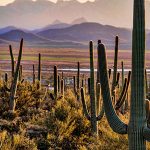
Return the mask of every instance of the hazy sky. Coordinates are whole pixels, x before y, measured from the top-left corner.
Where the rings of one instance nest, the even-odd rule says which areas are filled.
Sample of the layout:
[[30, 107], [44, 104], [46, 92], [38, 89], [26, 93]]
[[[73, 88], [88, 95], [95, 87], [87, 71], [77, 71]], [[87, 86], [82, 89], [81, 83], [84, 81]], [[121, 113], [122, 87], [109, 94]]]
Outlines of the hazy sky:
[[[14, 1], [16, 0], [0, 0], [0, 5], [5, 5]], [[77, 0], [80, 2], [93, 1], [95, 0]], [[58, 0], [50, 0], [48, 1], [56, 2]], [[35, 1], [37, 0], [32, 0]]]

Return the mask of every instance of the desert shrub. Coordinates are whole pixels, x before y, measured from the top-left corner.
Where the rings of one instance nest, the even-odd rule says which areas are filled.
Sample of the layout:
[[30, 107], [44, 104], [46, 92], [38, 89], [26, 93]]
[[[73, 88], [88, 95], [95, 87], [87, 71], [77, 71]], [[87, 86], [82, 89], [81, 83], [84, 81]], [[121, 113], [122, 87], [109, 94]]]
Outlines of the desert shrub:
[[[107, 150], [112, 149], [116, 150], [127, 149], [128, 142], [127, 141], [127, 136], [124, 136], [116, 134], [111, 130], [107, 122], [105, 117], [98, 123], [99, 129], [99, 133], [98, 137], [92, 136], [91, 131], [90, 123], [83, 114], [81, 101], [77, 101], [75, 94], [69, 89], [65, 91], [65, 95], [64, 99], [59, 98], [56, 100], [52, 100], [49, 96], [50, 90], [45, 98], [45, 88], [38, 89], [29, 82], [24, 81], [23, 83], [19, 82], [18, 86], [16, 102], [16, 111], [15, 117], [11, 115], [8, 110], [9, 92], [3, 93], [1, 89], [3, 87], [3, 83], [0, 79], [0, 118], [6, 119], [6, 122], [3, 120], [3, 132], [1, 129], [0, 136], [0, 149], [10, 149], [14, 150], [19, 149], [25, 149], [34, 150], [38, 149], [43, 150], [52, 149], [77, 150], [98, 149]], [[30, 129], [33, 125], [35, 131], [36, 130], [44, 129], [48, 132], [44, 136], [40, 136], [36, 135], [29, 140], [29, 134], [27, 134], [28, 129]], [[119, 115], [123, 121], [127, 123], [128, 117], [128, 113], [124, 116]], [[86, 103], [89, 111], [90, 105], [89, 95], [86, 95]], [[40, 128], [36, 128], [37, 125]]]
[[55, 116], [58, 120], [63, 121], [65, 121], [67, 119], [69, 112], [71, 108], [68, 106], [66, 101], [63, 101], [63, 103], [60, 99], [60, 101], [57, 101], [57, 102], [54, 109]]
[[1, 132], [0, 133], [0, 149], [5, 150], [10, 150], [8, 149], [15, 150], [37, 150], [37, 149], [36, 145], [34, 141], [29, 139], [23, 135], [17, 134], [11, 135], [5, 131]]

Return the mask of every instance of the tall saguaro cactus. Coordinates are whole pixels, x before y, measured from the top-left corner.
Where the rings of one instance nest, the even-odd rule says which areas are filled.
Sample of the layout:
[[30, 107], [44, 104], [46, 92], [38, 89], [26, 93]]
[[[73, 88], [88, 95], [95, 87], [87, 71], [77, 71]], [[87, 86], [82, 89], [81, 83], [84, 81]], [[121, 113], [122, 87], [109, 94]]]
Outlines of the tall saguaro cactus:
[[9, 45], [10, 54], [11, 58], [11, 64], [12, 70], [11, 68], [12, 75], [12, 79], [14, 76], [14, 66], [15, 66], [13, 53], [12, 51], [12, 47], [13, 46]]
[[143, 136], [143, 128], [146, 124], [146, 120], [145, 103], [145, 87], [144, 89], [145, 81], [145, 11], [144, 0], [134, 0], [134, 15], [132, 39], [132, 71], [131, 90], [131, 102], [130, 106], [131, 112], [130, 111], [129, 132], [129, 148], [132, 149], [146, 149], [145, 140]]
[[32, 73], [33, 75], [32, 74], [33, 78], [32, 76], [33, 82], [34, 85], [35, 83], [35, 68], [33, 63]]
[[[84, 113], [87, 119], [90, 120], [91, 124], [92, 132], [95, 134], [97, 134], [98, 130], [97, 123], [97, 121], [101, 120], [101, 117], [102, 119], [104, 113], [104, 109], [102, 109], [102, 110], [98, 116], [97, 115], [97, 109], [95, 97], [95, 93], [94, 78], [94, 64], [93, 49], [93, 43], [91, 40], [89, 45], [90, 51], [90, 107], [91, 105], [90, 112], [91, 116], [89, 115], [85, 102], [84, 91], [82, 86], [81, 91], [81, 96], [83, 108]], [[100, 90], [99, 91], [100, 93]]]
[[144, 0], [134, 0], [134, 13], [133, 24], [132, 45], [132, 71], [131, 90], [131, 94], [130, 115], [129, 125], [123, 123], [117, 116], [112, 105], [109, 86], [107, 70], [107, 65], [105, 49], [104, 45], [102, 44], [99, 45], [99, 58], [100, 56], [99, 66], [101, 70], [100, 74], [100, 78], [102, 90], [103, 100], [104, 101], [105, 113], [108, 121], [112, 129], [116, 132], [122, 134], [128, 134], [129, 144], [129, 150], [146, 150], [146, 140], [150, 140], [150, 129], [147, 127], [146, 122], [145, 101], [145, 47], [145, 4]]
[[58, 93], [58, 79], [57, 70], [57, 66], [54, 66], [54, 96], [56, 100]]
[[77, 62], [77, 71], [78, 69], [77, 74], [77, 100], [81, 99], [80, 98], [79, 91], [80, 93], [79, 89], [80, 91], [80, 62]]
[[41, 54], [39, 52], [38, 63], [38, 79], [40, 85], [41, 83]]
[[[17, 88], [17, 83], [19, 71], [21, 60], [22, 54], [23, 40], [22, 38], [21, 40], [20, 45], [19, 56], [18, 54], [18, 59], [16, 67], [14, 74], [14, 77], [12, 81], [10, 93], [9, 102], [9, 108], [11, 111], [15, 111], [15, 99]], [[13, 56], [13, 53], [12, 54]]]
[[61, 91], [62, 99], [64, 99], [64, 79], [61, 79]]
[[118, 56], [118, 46], [119, 38], [120, 37], [116, 36], [115, 41], [115, 51], [114, 60], [113, 73], [112, 87], [111, 92], [113, 97], [115, 97], [115, 89], [117, 85], [117, 70]]

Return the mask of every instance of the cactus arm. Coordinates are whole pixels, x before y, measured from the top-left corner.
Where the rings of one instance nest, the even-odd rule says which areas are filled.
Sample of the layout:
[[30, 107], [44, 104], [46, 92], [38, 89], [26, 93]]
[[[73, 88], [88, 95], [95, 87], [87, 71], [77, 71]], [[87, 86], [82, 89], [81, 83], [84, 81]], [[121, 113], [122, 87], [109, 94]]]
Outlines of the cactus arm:
[[129, 71], [128, 75], [128, 79], [125, 79], [123, 89], [120, 97], [119, 100], [118, 100], [116, 105], [115, 108], [117, 110], [121, 107], [125, 100], [128, 89], [130, 81], [131, 73], [131, 71]]
[[[100, 98], [101, 92], [100, 92], [101, 90], [100, 90], [100, 83], [97, 83], [97, 86], [96, 87], [97, 87], [97, 90], [96, 91], [97, 104], [96, 105], [97, 105], [97, 114], [99, 115], [96, 118], [97, 121], [100, 121], [103, 117], [104, 116], [104, 105], [102, 104], [102, 108], [101, 111], [99, 112], [100, 109], [100, 99], [102, 99]], [[99, 113], [99, 114], [98, 113]]]
[[145, 101], [146, 116], [147, 122], [150, 116], [150, 102], [147, 98]]
[[19, 71], [21, 60], [22, 54], [23, 40], [24, 39], [21, 39], [20, 46], [20, 48], [18, 58], [16, 69], [14, 75], [13, 81], [12, 82], [10, 96], [9, 100], [9, 104], [10, 110], [15, 111], [15, 98], [17, 87], [17, 83]]
[[146, 95], [147, 97], [148, 91], [148, 87], [147, 74], [147, 70], [145, 68], [145, 85]]
[[[98, 56], [97, 54], [97, 83], [101, 82], [99, 80], [99, 73], [98, 62], [98, 58], [99, 60]], [[101, 40], [98, 40], [98, 44], [102, 43], [101, 42]], [[98, 49], [97, 50], [98, 52]]]
[[102, 94], [103, 98], [103, 102], [106, 116], [110, 126], [114, 132], [115, 131], [116, 133], [123, 134], [127, 134], [128, 126], [120, 120], [114, 110], [112, 103], [109, 84], [108, 78], [107, 65], [107, 63], [105, 49], [104, 45], [103, 44], [99, 44], [98, 47], [99, 64], [99, 67], [101, 71], [100, 72], [100, 78]]
[[113, 74], [112, 87], [111, 92], [113, 97], [115, 94], [115, 92], [114, 92], [116, 85], [117, 69], [118, 55], [118, 44], [119, 38], [120, 37], [116, 36], [115, 41], [115, 50], [114, 63]]
[[146, 140], [150, 142], [150, 128], [146, 127], [144, 127], [143, 131], [143, 135], [145, 139]]
[[88, 112], [87, 107], [85, 101], [84, 90], [82, 86], [81, 89], [81, 99], [82, 103], [83, 111], [86, 117], [90, 122], [91, 118]]
[[119, 84], [120, 77], [120, 73], [118, 71], [117, 75], [116, 86]]
[[122, 60], [121, 64], [122, 72], [122, 87], [124, 84], [124, 64]]
[[100, 97], [101, 93], [100, 90], [101, 92], [100, 87], [100, 83], [96, 83], [96, 98], [97, 112], [98, 115], [100, 108]]
[[147, 121], [147, 126], [144, 127], [143, 131], [143, 135], [146, 140], [150, 142], [150, 130], [149, 125], [150, 111], [150, 102], [147, 98], [145, 101], [146, 117]]
[[[118, 100], [117, 101], [116, 106], [115, 104], [115, 109], [118, 110], [121, 106], [123, 103], [125, 99], [123, 99], [125, 91], [126, 91], [127, 81], [127, 79], [125, 77], [124, 85], [120, 96]], [[122, 103], [121, 104], [121, 102], [122, 102]]]
[[12, 50], [12, 46], [10, 44], [9, 47], [11, 59], [12, 72], [12, 77], [14, 77], [14, 58]]
[[109, 76], [109, 80], [111, 76], [111, 69], [110, 68], [108, 72]]
[[105, 110], [104, 109], [104, 105], [103, 103], [102, 108], [98, 116], [96, 117], [97, 121], [99, 121], [103, 118]]

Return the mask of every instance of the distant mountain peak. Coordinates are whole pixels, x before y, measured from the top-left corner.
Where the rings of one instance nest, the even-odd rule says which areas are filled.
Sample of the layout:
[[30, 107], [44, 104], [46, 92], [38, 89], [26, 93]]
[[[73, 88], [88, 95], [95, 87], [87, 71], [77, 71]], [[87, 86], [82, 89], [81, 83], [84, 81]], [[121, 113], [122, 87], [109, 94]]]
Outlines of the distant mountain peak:
[[52, 24], [52, 25], [61, 24], [62, 22], [61, 21], [56, 19]]
[[[24, 28], [33, 29], [45, 26], [50, 23], [57, 19], [62, 21], [62, 22], [75, 24], [79, 24], [83, 22], [88, 22], [84, 19], [86, 19], [90, 22], [98, 22], [104, 24], [109, 24], [114, 26], [127, 27], [131, 28], [132, 24], [133, 6], [132, 0], [124, 0], [126, 1], [118, 0], [95, 0], [94, 2], [88, 1], [84, 3], [80, 3], [79, 0], [70, 0], [72, 1], [64, 0], [59, 0], [55, 3], [49, 0], [35, 0], [37, 1], [29, 0], [15, 0], [15, 1], [5, 6], [0, 6], [0, 16], [1, 20], [0, 24], [0, 28], [3, 27], [11, 25], [16, 26], [20, 28]], [[146, 27], [150, 29], [150, 1], [146, 1]], [[78, 20], [77, 18], [82, 17], [84, 17]], [[57, 22], [54, 24], [58, 24], [61, 22]], [[72, 21], [76, 19], [77, 19], [77, 21]], [[115, 20], [114, 18], [115, 15]]]
[[78, 18], [71, 22], [73, 23], [70, 24], [79, 24], [87, 22], [89, 22], [83, 17], [79, 18]]

